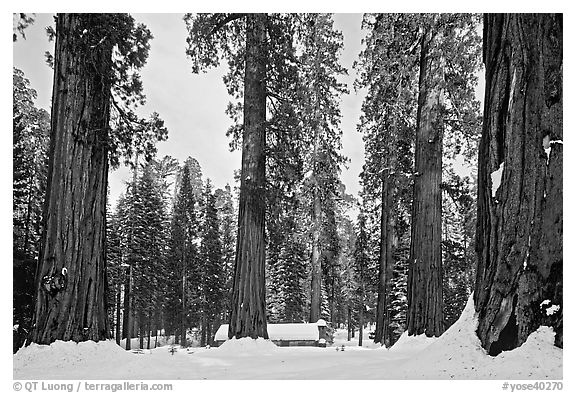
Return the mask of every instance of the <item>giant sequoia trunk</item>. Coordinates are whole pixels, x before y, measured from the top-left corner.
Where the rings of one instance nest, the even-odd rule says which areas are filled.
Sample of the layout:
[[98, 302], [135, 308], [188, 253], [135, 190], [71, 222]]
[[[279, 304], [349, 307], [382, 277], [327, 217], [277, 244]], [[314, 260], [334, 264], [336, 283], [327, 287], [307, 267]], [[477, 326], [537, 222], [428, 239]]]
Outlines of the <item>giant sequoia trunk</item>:
[[260, 337], [269, 338], [266, 327], [265, 302], [265, 153], [266, 117], [266, 66], [267, 62], [266, 39], [266, 14], [247, 14], [246, 19], [246, 58], [244, 86], [244, 131], [243, 140], [237, 247], [232, 296], [232, 305], [228, 336], [237, 338], [248, 337], [256, 338]]
[[110, 94], [110, 78], [112, 46], [105, 38], [98, 47], [90, 48], [82, 39], [83, 32], [91, 29], [95, 23], [102, 23], [102, 17], [96, 18], [91, 14], [60, 14], [57, 19], [48, 178], [41, 251], [37, 273], [34, 327], [31, 336], [32, 343], [48, 344], [57, 340], [72, 341], [101, 340], [109, 337], [104, 288], [105, 280], [105, 244], [106, 198], [108, 167], [107, 148]]
[[422, 39], [421, 44], [419, 88], [415, 150], [415, 167], [409, 268], [408, 281], [408, 302], [407, 321], [408, 335], [440, 336], [444, 330], [443, 321], [441, 242], [441, 192], [440, 188], [442, 167], [442, 94], [436, 81], [439, 70], [439, 61], [433, 57], [431, 51], [431, 32], [427, 31]]
[[474, 299], [479, 318], [477, 333], [485, 349], [492, 355], [520, 346], [540, 325], [552, 325], [556, 332], [556, 345], [562, 347], [563, 304], [562, 291], [563, 264], [562, 253], [562, 162], [563, 156], [562, 87], [562, 15], [505, 14], [484, 16], [484, 61], [486, 68], [486, 86], [483, 131], [479, 154], [477, 243], [478, 264]]

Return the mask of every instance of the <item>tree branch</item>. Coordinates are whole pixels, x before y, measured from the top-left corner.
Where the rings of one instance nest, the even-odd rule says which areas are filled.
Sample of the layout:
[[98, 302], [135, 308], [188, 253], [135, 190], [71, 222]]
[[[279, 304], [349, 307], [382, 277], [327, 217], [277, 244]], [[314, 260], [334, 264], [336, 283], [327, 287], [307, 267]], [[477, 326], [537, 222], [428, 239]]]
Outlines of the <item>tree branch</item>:
[[[239, 13], [230, 13], [232, 14], [228, 14], [225, 18], [218, 22], [214, 21], [215, 23], [214, 27], [212, 29], [206, 36], [206, 38], [210, 37], [223, 27], [228, 23], [237, 19], [239, 19], [245, 16], [247, 14]], [[215, 14], [212, 19], [214, 19], [221, 14]]]

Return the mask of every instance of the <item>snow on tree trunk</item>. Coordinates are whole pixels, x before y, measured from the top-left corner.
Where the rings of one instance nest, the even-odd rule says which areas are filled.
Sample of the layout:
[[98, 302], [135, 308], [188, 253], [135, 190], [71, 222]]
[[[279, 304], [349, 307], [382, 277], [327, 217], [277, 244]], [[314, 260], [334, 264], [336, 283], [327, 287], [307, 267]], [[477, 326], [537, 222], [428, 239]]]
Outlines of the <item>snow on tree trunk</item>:
[[408, 284], [408, 304], [407, 327], [409, 335], [440, 336], [444, 330], [443, 321], [441, 240], [441, 210], [442, 205], [440, 188], [442, 171], [442, 142], [443, 136], [442, 111], [442, 94], [437, 81], [437, 74], [441, 68], [438, 60], [433, 59], [429, 51], [432, 39], [430, 28], [422, 38], [421, 42], [419, 87], [415, 149], [414, 193], [413, 198], [410, 254]]
[[[563, 321], [562, 278], [563, 274], [562, 243], [562, 161], [563, 157], [562, 100], [562, 42], [562, 15], [505, 14], [484, 16], [484, 61], [486, 69], [486, 86], [483, 131], [479, 154], [477, 242], [478, 264], [474, 299], [479, 318], [477, 333], [485, 349], [492, 355], [520, 346], [541, 325], [552, 325], [556, 332], [556, 346], [563, 347], [562, 331]], [[501, 168], [501, 174], [497, 188], [492, 175]]]
[[105, 298], [105, 242], [108, 159], [107, 145], [110, 110], [110, 79], [112, 47], [109, 40], [103, 40], [101, 45], [89, 49], [82, 41], [82, 32], [92, 27], [90, 17], [73, 14], [60, 14], [57, 19], [52, 107], [48, 181], [44, 211], [44, 232], [36, 280], [36, 292], [34, 326], [31, 336], [32, 343], [47, 344], [60, 340], [69, 341], [102, 340], [109, 337]]
[[256, 337], [268, 338], [266, 327], [265, 300], [265, 145], [266, 127], [266, 24], [267, 16], [263, 14], [248, 14], [246, 18], [246, 60], [244, 86], [244, 127], [238, 225], [237, 249], [232, 296], [232, 306], [228, 334], [229, 338]]

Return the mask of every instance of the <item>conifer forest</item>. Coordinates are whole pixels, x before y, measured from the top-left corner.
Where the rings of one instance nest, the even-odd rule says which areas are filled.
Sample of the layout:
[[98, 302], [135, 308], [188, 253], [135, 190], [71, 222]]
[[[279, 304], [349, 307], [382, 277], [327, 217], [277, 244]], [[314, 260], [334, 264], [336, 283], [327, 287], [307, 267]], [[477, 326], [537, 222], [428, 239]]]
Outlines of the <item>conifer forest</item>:
[[[224, 340], [275, 339], [274, 326], [327, 324], [324, 346], [339, 348], [338, 337], [357, 346], [390, 349], [413, 336], [439, 340], [472, 307], [474, 339], [489, 358], [530, 344], [532, 335], [550, 328], [552, 350], [563, 348], [563, 14], [430, 14], [398, 13], [364, 14], [357, 17], [358, 47], [349, 63], [341, 60], [348, 38], [336, 22], [339, 14], [225, 13], [178, 15], [182, 38], [170, 45], [187, 60], [187, 70], [176, 67], [163, 72], [201, 79], [222, 71], [216, 84], [228, 94], [228, 104], [213, 109], [227, 117], [228, 125], [218, 131], [228, 143], [214, 137], [212, 154], [236, 154], [227, 179], [214, 178], [196, 136], [203, 132], [191, 113], [177, 113], [188, 124], [178, 153], [161, 148], [177, 131], [168, 108], [184, 93], [165, 87], [165, 106], [150, 105], [145, 74], [158, 32], [130, 14], [64, 13], [51, 15], [14, 13], [13, 42], [15, 54], [22, 43], [36, 38], [52, 45], [39, 66], [50, 71], [49, 108], [36, 103], [41, 88], [14, 61], [13, 74], [13, 353], [34, 345], [109, 341], [129, 352], [169, 348], [224, 350], [218, 331], [224, 325]], [[347, 97], [358, 102], [358, 116], [348, 121], [343, 103]], [[349, 135], [359, 142], [355, 151], [347, 149]], [[31, 38], [32, 28], [46, 28], [42, 36]], [[186, 93], [208, 99], [208, 89]], [[110, 182], [121, 171], [122, 181]]]

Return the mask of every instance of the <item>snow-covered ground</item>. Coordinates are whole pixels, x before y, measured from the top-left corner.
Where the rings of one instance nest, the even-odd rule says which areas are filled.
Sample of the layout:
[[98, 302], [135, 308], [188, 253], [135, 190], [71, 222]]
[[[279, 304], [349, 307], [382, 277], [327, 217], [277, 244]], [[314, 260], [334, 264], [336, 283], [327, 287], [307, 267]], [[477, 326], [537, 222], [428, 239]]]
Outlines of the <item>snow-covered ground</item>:
[[[112, 341], [79, 343], [57, 342], [49, 346], [31, 345], [18, 351], [13, 358], [13, 377], [18, 380], [41, 379], [94, 379], [167, 380], [190, 379], [501, 379], [546, 379], [555, 380], [562, 379], [562, 350], [553, 346], [553, 333], [550, 328], [542, 327], [532, 334], [523, 346], [495, 357], [487, 356], [474, 333], [476, 321], [472, 304], [470, 300], [460, 319], [438, 339], [404, 336], [389, 350], [374, 345], [364, 332], [366, 347], [357, 347], [357, 341], [346, 342], [345, 330], [337, 332], [334, 346], [325, 348], [307, 347], [276, 347], [271, 341], [249, 339], [231, 340], [216, 348], [180, 348], [172, 355], [169, 346], [144, 351], [140, 354], [126, 352]], [[346, 345], [345, 351], [336, 350], [336, 346]]]

